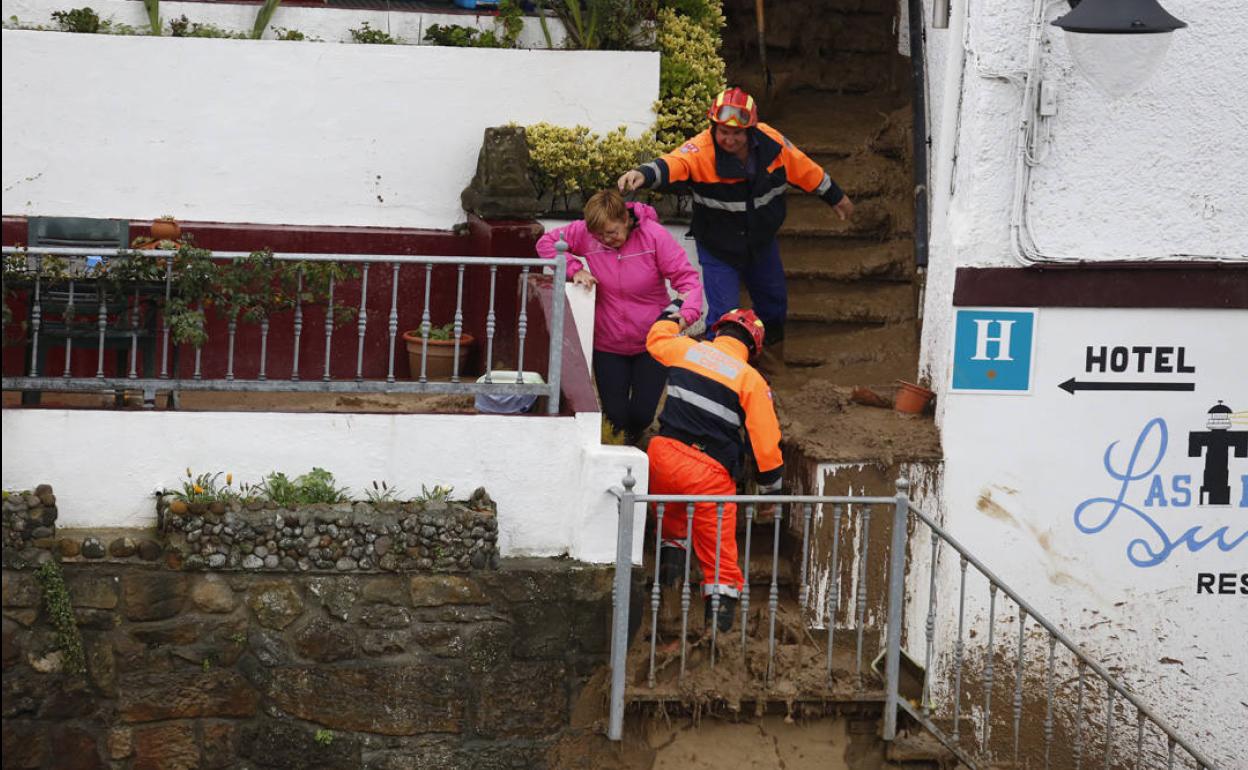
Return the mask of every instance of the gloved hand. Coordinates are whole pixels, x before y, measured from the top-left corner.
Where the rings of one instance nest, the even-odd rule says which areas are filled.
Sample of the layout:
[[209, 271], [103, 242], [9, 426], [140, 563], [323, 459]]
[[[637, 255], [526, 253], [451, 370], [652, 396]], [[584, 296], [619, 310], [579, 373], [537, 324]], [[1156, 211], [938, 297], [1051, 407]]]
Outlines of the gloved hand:
[[683, 296], [678, 296], [665, 307], [664, 307], [656, 321], [669, 320], [676, 322], [683, 326], [684, 320], [680, 313], [684, 300]]

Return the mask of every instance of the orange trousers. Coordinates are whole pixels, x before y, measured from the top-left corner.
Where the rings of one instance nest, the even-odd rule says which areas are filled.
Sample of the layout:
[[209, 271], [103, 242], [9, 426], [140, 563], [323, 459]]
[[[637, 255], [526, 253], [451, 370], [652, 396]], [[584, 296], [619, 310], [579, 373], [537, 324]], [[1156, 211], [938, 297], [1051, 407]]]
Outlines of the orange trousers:
[[[725, 468], [706, 454], [683, 442], [663, 436], [655, 436], [648, 446], [649, 468], [649, 493], [653, 495], [736, 495], [736, 485]], [[703, 594], [708, 595], [715, 593], [737, 597], [744, 584], [738, 560], [736, 537], [736, 504], [724, 504], [722, 524], [718, 522], [717, 503], [706, 502], [694, 504], [692, 544], [703, 574]], [[679, 544], [683, 549], [688, 530], [687, 504], [667, 503], [664, 507], [662, 530], [659, 534], [665, 544]], [[716, 572], [717, 541], [719, 564], [717, 581]]]

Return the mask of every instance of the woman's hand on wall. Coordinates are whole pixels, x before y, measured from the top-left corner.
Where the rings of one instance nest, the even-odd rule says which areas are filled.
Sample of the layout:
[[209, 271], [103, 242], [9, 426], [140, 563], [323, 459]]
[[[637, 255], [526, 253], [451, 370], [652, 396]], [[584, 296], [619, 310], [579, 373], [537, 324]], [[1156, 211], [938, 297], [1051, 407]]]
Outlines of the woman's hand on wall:
[[588, 270], [583, 268], [573, 275], [572, 282], [575, 284], [581, 286], [587, 291], [596, 286], [597, 281]]

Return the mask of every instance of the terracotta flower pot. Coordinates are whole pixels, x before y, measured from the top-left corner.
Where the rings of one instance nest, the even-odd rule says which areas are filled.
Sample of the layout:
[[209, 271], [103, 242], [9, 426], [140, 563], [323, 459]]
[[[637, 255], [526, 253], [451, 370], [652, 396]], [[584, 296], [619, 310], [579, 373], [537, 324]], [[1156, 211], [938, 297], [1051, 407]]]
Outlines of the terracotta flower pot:
[[932, 390], [903, 380], [897, 380], [898, 386], [894, 400], [894, 410], [903, 413], [918, 414], [922, 412], [935, 395]]
[[[429, 339], [425, 371], [426, 379], [449, 379], [454, 372], [455, 350], [455, 340], [441, 340]], [[410, 375], [411, 379], [418, 380], [421, 374], [421, 362], [424, 343], [419, 329], [404, 332], [403, 337], [408, 352]], [[468, 334], [461, 334], [459, 341], [458, 374], [462, 380], [466, 375], [466, 362], [475, 338]]]
[[170, 220], [155, 220], [151, 227], [151, 235], [153, 239], [157, 241], [168, 240], [177, 240], [181, 234], [181, 230], [180, 226], [176, 221]]

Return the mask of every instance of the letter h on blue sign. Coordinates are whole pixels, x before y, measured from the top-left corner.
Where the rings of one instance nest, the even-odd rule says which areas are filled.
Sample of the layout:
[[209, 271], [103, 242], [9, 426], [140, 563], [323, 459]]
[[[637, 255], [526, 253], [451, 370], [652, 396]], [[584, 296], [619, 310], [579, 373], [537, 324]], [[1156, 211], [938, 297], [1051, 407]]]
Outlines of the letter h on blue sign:
[[1035, 329], [1035, 310], [960, 310], [956, 313], [952, 381], [951, 386], [953, 391], [1014, 392], [1028, 392], [1031, 388], [1032, 353]]

